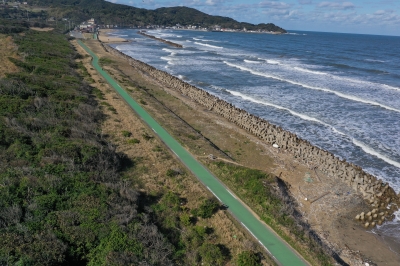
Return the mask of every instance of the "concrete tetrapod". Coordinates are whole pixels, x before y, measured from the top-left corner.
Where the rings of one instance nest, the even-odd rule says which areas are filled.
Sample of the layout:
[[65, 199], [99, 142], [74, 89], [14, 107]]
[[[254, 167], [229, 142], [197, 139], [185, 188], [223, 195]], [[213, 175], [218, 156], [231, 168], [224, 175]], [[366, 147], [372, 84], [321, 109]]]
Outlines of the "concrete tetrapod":
[[185, 165], [214, 195], [222, 203], [228, 206], [229, 211], [253, 236], [272, 256], [279, 265], [295, 266], [308, 265], [295, 251], [249, 211], [249, 209], [245, 206], [214, 176], [186, 150], [165, 130], [134, 100], [130, 96], [127, 92], [108, 75], [98, 64], [98, 57], [84, 44], [79, 39], [78, 42], [93, 58], [92, 63], [94, 67], [119, 94], [126, 102], [137, 114], [158, 136]]

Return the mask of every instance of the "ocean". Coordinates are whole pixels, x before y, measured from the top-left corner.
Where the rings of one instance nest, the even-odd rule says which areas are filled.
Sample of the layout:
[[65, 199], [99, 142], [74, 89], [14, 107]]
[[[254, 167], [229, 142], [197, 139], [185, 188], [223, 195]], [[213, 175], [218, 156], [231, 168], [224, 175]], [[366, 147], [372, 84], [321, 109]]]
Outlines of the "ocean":
[[366, 171], [390, 183], [396, 192], [400, 192], [400, 37], [295, 31], [284, 35], [272, 35], [268, 34], [159, 30], [149, 30], [149, 34], [177, 43], [182, 44], [184, 48], [174, 48], [166, 44], [138, 35], [136, 30], [119, 30], [113, 34], [135, 41], [131, 43], [114, 45], [119, 50], [124, 53], [178, 77], [266, 120], [296, 134], [314, 145], [329, 151], [337, 156], [362, 167]]
[[220, 98], [285, 129], [296, 134], [316, 146], [329, 151], [339, 157], [360, 166], [366, 171], [387, 182], [399, 193], [400, 185], [400, 37], [316, 32], [294, 31], [282, 35], [230, 32], [210, 32], [179, 30], [147, 30], [148, 34], [183, 45], [183, 48], [175, 48], [163, 43], [137, 34], [137, 30], [117, 30], [111, 34], [132, 40], [131, 43], [111, 45], [121, 52], [171, 74]]

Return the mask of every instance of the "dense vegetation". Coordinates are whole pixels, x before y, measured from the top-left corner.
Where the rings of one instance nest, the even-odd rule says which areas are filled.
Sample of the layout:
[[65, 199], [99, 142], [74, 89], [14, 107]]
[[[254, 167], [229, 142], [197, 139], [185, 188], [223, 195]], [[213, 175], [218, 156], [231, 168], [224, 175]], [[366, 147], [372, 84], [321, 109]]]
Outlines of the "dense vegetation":
[[[82, 81], [83, 68], [74, 60], [81, 57], [75, 52], [65, 36], [54, 32], [40, 32], [30, 31], [25, 28], [23, 33], [11, 35], [19, 48], [20, 60], [10, 58], [21, 70], [17, 73], [7, 74], [6, 78], [0, 80], [0, 265], [200, 265], [222, 265], [230, 256], [225, 247], [215, 242], [212, 228], [200, 226], [195, 222], [199, 219], [210, 217], [220, 206], [213, 200], [204, 198], [198, 208], [190, 210], [184, 206], [184, 200], [171, 191], [156, 195], [141, 194], [133, 188], [134, 179], [126, 179], [121, 173], [132, 166], [121, 154], [117, 154], [113, 145], [102, 135], [99, 124], [104, 117], [93, 95], [102, 94]], [[259, 257], [248, 252], [240, 254], [238, 261], [252, 261], [253, 265], [257, 265]], [[166, 176], [173, 175], [167, 171]]]
[[257, 25], [243, 22], [238, 22], [231, 18], [219, 16], [212, 16], [204, 13], [192, 8], [184, 7], [159, 8], [154, 10], [143, 9], [119, 4], [115, 4], [102, 0], [30, 0], [28, 3], [41, 6], [52, 7], [52, 15], [67, 17], [79, 21], [87, 20], [92, 17], [99, 21], [100, 24], [114, 24], [129, 26], [139, 26], [154, 25], [175, 26], [176, 24], [185, 25], [194, 25], [204, 27], [209, 27], [218, 25], [224, 28], [241, 29], [245, 28], [249, 30], [256, 30], [260, 29], [269, 31], [286, 32], [285, 30], [271, 23], [266, 24], [262, 23]]
[[333, 264], [332, 257], [341, 263], [341, 259], [327, 246], [321, 240], [308, 224], [304, 222], [300, 214], [296, 209], [294, 205], [295, 200], [291, 198], [285, 183], [280, 179], [267, 174], [259, 170], [251, 169], [222, 162], [216, 162], [209, 165], [213, 172], [251, 207], [261, 218], [265, 222], [269, 225], [294, 247], [298, 249], [303, 256], [309, 261], [321, 265], [329, 265]]

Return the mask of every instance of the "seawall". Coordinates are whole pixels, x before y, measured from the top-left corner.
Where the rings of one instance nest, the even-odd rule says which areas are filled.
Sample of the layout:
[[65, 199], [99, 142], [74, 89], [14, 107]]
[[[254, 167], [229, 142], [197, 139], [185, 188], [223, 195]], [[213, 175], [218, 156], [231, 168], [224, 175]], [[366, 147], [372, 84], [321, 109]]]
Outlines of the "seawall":
[[[356, 191], [361, 193], [366, 201], [374, 212], [384, 212], [384, 215], [374, 217], [376, 223], [392, 217], [393, 212], [397, 210], [400, 203], [400, 198], [388, 184], [365, 172], [358, 166], [340, 159], [329, 152], [313, 145], [307, 141], [300, 138], [297, 135], [285, 130], [278, 126], [272, 124], [265, 120], [236, 107], [229, 103], [216, 97], [165, 72], [157, 69], [147, 64], [132, 58], [107, 45], [102, 45], [108, 52], [123, 57], [129, 61], [130, 65], [150, 76], [162, 84], [171, 88], [186, 96], [210, 110], [220, 115], [256, 136], [264, 142], [270, 145], [277, 144], [279, 148], [291, 154], [299, 161], [307, 165], [311, 168], [317, 167], [328, 176], [342, 181], [346, 183]], [[388, 205], [392, 207], [387, 210]]]
[[172, 46], [179, 48], [183, 48], [183, 46], [179, 44], [166, 40], [150, 35], [142, 31], [138, 31], [137, 33], [150, 38], [160, 41]]

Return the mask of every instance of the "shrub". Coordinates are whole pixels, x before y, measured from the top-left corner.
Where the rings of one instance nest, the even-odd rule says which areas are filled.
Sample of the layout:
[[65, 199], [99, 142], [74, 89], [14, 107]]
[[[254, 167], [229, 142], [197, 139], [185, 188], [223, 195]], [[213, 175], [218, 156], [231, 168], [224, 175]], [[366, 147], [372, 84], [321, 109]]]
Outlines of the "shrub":
[[107, 65], [115, 63], [116, 62], [108, 58], [102, 57], [104, 58], [100, 58], [99, 61], [100, 65]]
[[125, 130], [121, 132], [124, 137], [129, 137], [133, 134], [131, 132], [127, 131], [126, 132]]
[[149, 140], [153, 138], [154, 137], [146, 133], [144, 133], [143, 135], [142, 133], [142, 137], [146, 140]]
[[130, 144], [136, 144], [140, 143], [140, 140], [139, 140], [135, 138], [133, 139], [131, 139], [127, 140], [127, 143]]
[[215, 265], [223, 265], [224, 261], [224, 257], [219, 247], [216, 245], [209, 243], [203, 243], [199, 250], [199, 253], [201, 257], [202, 261], [202, 265], [208, 266]]
[[237, 266], [261, 266], [259, 257], [253, 252], [251, 251], [244, 251], [239, 254], [238, 254], [236, 262], [237, 264]]
[[169, 177], [173, 177], [179, 174], [179, 173], [172, 169], [168, 169], [166, 173], [167, 176]]
[[186, 213], [184, 213], [180, 215], [180, 219], [181, 223], [185, 226], [190, 226], [192, 222], [192, 220], [190, 216], [190, 214]]
[[203, 201], [199, 208], [192, 210], [192, 214], [202, 218], [210, 218], [218, 208], [219, 207], [219, 203], [214, 199], [207, 199]]

